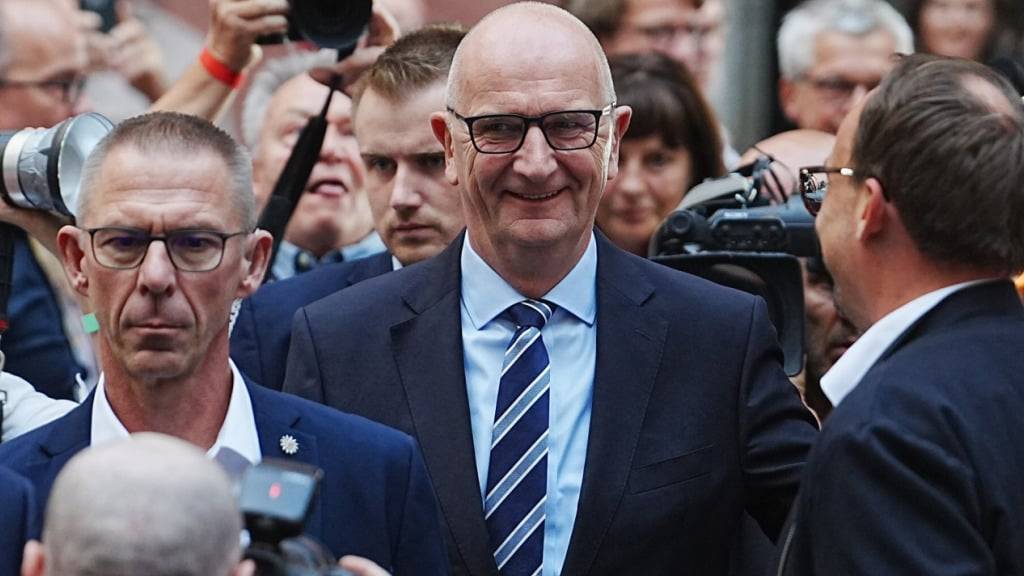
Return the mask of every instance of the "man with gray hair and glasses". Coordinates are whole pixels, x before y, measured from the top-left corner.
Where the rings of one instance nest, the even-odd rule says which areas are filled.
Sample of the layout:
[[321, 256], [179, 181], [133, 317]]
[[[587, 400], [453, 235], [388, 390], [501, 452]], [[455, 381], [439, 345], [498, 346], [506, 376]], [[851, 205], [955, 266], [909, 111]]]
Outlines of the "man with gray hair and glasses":
[[808, 0], [785, 15], [777, 40], [780, 72], [779, 93], [781, 107], [787, 118], [799, 128], [835, 133], [843, 119], [857, 100], [877, 85], [892, 67], [894, 53], [912, 53], [914, 48], [912, 31], [903, 17], [886, 0]]
[[228, 358], [228, 322], [233, 300], [253, 293], [260, 284], [269, 258], [271, 235], [255, 227], [255, 204], [251, 186], [251, 160], [225, 132], [196, 117], [172, 113], [153, 113], [122, 122], [99, 144], [86, 163], [76, 225], [63, 227], [57, 241], [69, 283], [92, 307], [99, 323], [99, 352], [104, 370], [92, 395], [66, 416], [0, 446], [0, 461], [33, 482], [42, 509], [58, 471], [76, 452], [142, 431], [162, 432], [191, 442], [219, 460], [249, 465], [267, 458], [283, 458], [316, 466], [324, 471], [318, 501], [307, 522], [305, 533], [322, 541], [334, 555], [357, 554], [399, 573], [444, 574], [447, 567], [434, 498], [414, 441], [394, 430], [256, 385], [244, 378]]

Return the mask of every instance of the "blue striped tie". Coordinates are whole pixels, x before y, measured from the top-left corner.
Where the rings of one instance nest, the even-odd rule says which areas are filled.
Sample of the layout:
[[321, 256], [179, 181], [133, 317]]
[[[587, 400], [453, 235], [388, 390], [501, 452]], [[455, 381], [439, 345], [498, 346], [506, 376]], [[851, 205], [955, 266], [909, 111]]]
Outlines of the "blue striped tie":
[[492, 547], [501, 576], [538, 576], [542, 570], [547, 472], [550, 367], [548, 355], [540, 331], [553, 312], [553, 305], [542, 301], [526, 300], [508, 308], [504, 315], [515, 323], [516, 331], [505, 353], [496, 406], [484, 509]]

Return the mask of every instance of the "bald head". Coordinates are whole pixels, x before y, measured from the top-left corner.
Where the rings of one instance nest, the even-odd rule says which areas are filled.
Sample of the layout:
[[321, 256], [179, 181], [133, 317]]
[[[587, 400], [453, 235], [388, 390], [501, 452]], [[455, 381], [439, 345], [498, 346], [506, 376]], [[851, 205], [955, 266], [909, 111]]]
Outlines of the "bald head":
[[147, 433], [134, 435], [131, 439], [87, 449], [70, 461], [57, 478], [48, 504], [43, 539], [47, 550], [46, 573], [67, 576], [102, 574], [113, 576], [145, 574], [152, 576], [171, 575], [219, 576], [231, 574], [239, 562], [241, 517], [228, 477], [199, 450], [186, 442], [166, 436]]
[[786, 197], [795, 192], [797, 173], [800, 167], [822, 165], [830, 153], [835, 142], [835, 135], [821, 131], [806, 129], [796, 129], [774, 135], [755, 144], [742, 155], [740, 164], [745, 165], [755, 161], [760, 154], [769, 155], [786, 169], [773, 169], [783, 188], [782, 192]]
[[603, 101], [614, 101], [614, 89], [607, 59], [596, 37], [582, 22], [568, 12], [555, 6], [538, 2], [520, 2], [500, 8], [488, 14], [470, 31], [456, 52], [449, 75], [446, 96], [449, 105], [457, 109], [468, 104], [466, 98], [475, 90], [487, 85], [495, 75], [533, 78], [529, 71], [540, 60], [570, 60], [583, 89], [592, 89]]

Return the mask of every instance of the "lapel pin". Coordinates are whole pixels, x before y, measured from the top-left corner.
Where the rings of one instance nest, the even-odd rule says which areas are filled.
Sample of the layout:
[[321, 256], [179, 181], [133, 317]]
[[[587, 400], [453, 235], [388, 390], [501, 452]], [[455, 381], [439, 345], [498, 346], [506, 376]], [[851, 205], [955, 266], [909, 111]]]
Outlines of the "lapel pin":
[[286, 434], [280, 438], [279, 444], [282, 451], [288, 455], [295, 455], [299, 449], [299, 442], [291, 435]]

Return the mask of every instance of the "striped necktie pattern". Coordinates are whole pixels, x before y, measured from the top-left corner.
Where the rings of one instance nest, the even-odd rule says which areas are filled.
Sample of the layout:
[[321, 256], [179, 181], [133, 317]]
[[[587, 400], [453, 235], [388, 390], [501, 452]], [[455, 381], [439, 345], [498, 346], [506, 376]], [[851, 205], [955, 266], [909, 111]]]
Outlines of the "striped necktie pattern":
[[505, 351], [496, 406], [484, 507], [485, 517], [496, 562], [502, 576], [538, 576], [542, 571], [547, 474], [550, 362], [540, 331], [555, 310], [552, 304], [536, 300], [526, 300], [509, 307], [503, 314], [517, 326], [513, 338]]

